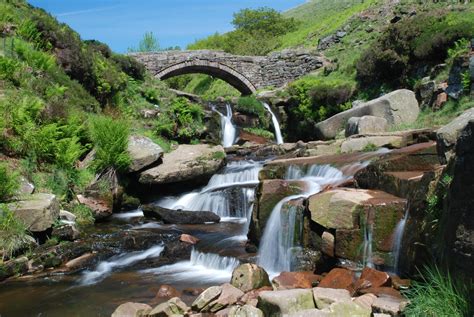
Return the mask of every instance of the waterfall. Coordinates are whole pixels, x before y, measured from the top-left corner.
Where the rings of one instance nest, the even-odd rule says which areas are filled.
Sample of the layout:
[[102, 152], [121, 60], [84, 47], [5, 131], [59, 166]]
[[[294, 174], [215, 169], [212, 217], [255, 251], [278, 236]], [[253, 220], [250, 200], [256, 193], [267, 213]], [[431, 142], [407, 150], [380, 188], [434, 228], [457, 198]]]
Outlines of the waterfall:
[[402, 241], [405, 230], [405, 226], [407, 221], [409, 207], [407, 206], [404, 217], [400, 220], [396, 227], [395, 232], [392, 250], [394, 257], [394, 264], [393, 262], [394, 268], [394, 273], [399, 274], [399, 262], [401, 250]]
[[215, 109], [215, 107], [212, 107], [212, 110], [219, 114], [221, 118], [221, 132], [222, 144], [225, 148], [230, 147], [234, 144], [236, 137], [236, 129], [232, 122], [232, 115], [233, 115], [231, 106], [228, 103], [226, 106], [226, 115], [222, 114], [222, 113]]
[[366, 267], [374, 268], [374, 265], [372, 260], [373, 256], [372, 247], [373, 242], [372, 237], [373, 233], [373, 229], [372, 225], [366, 224], [364, 230], [363, 254], [363, 266]]
[[185, 194], [179, 197], [167, 197], [157, 202], [157, 204], [165, 208], [172, 209], [179, 209], [195, 211], [210, 211], [215, 213], [221, 217], [223, 221], [233, 218], [243, 218], [249, 221], [251, 208], [254, 197], [255, 188], [258, 184], [258, 176], [263, 164], [259, 162], [249, 161], [240, 161], [236, 162], [230, 162], [220, 173], [213, 175], [207, 185], [200, 190]]
[[280, 128], [280, 125], [277, 118], [273, 112], [272, 111], [270, 107], [267, 103], [263, 103], [264, 106], [271, 115], [272, 117], [272, 121], [274, 126], [275, 132], [275, 136], [277, 144], [282, 144], [284, 143]]
[[299, 215], [295, 206], [287, 206], [290, 201], [308, 197], [317, 193], [321, 190], [324, 185], [332, 184], [336, 184], [350, 178], [350, 176], [346, 176], [339, 170], [329, 165], [312, 165], [305, 174], [299, 167], [291, 166], [287, 169], [286, 179], [291, 180], [299, 180], [305, 182], [305, 190], [302, 194], [290, 196], [283, 199], [275, 206], [267, 223], [260, 243], [258, 264], [266, 269], [270, 275], [275, 275], [279, 272], [286, 271], [291, 271], [291, 267], [293, 255], [293, 250], [298, 246], [298, 239], [294, 238], [299, 234], [296, 230], [301, 227], [302, 215]]
[[81, 284], [88, 285], [96, 283], [108, 276], [114, 269], [129, 266], [136, 263], [148, 258], [152, 258], [159, 257], [164, 249], [164, 245], [158, 245], [143, 251], [134, 252], [126, 253], [113, 257], [107, 261], [103, 261], [99, 263], [94, 271], [86, 271], [83, 276], [81, 280]]

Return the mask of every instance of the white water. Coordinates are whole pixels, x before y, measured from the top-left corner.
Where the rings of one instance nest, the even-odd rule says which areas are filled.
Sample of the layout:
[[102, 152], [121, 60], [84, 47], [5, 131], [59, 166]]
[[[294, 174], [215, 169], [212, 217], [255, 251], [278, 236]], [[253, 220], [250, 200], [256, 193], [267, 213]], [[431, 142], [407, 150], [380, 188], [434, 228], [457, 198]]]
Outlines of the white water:
[[373, 229], [372, 225], [366, 224], [364, 230], [363, 254], [363, 266], [366, 267], [374, 268], [373, 259], [372, 261], [373, 256], [372, 247], [373, 242], [372, 237], [373, 233]]
[[151, 273], [159, 275], [164, 282], [186, 281], [193, 282], [220, 283], [229, 282], [233, 271], [240, 263], [236, 258], [219, 256], [218, 254], [200, 252], [193, 249], [189, 261], [184, 261], [173, 264], [152, 269], [144, 270], [145, 273]]
[[159, 257], [164, 249], [164, 245], [158, 245], [143, 251], [127, 253], [122, 254], [105, 261], [99, 263], [94, 271], [86, 271], [83, 275], [81, 280], [81, 284], [86, 285], [94, 284], [108, 276], [113, 270], [119, 268], [129, 266], [135, 263], [139, 262], [148, 258], [152, 258]]
[[226, 115], [223, 114], [213, 107], [212, 106], [212, 110], [220, 115], [221, 119], [221, 132], [222, 144], [225, 148], [230, 147], [234, 144], [236, 137], [236, 129], [232, 122], [232, 116], [233, 114], [231, 106], [228, 103], [226, 106]]
[[407, 206], [404, 217], [400, 220], [396, 227], [395, 232], [394, 240], [392, 250], [394, 257], [394, 273], [399, 274], [399, 262], [403, 237], [408, 216], [408, 213], [409, 207]]
[[143, 217], [144, 217], [143, 211], [138, 209], [139, 210], [129, 211], [131, 212], [119, 213], [113, 214], [113, 216], [111, 217], [118, 219], [125, 219], [125, 220], [134, 218]]
[[303, 219], [296, 219], [297, 214], [295, 209], [291, 207], [288, 208], [288, 213], [284, 214], [281, 209], [290, 201], [302, 198], [306, 198], [319, 192], [324, 185], [331, 184], [336, 184], [350, 178], [350, 176], [346, 176], [339, 170], [329, 165], [314, 165], [305, 173], [299, 168], [295, 166], [290, 166], [287, 171], [286, 179], [304, 181], [306, 187], [304, 193], [287, 197], [282, 200], [275, 206], [267, 223], [260, 243], [258, 264], [266, 269], [268, 273], [272, 276], [284, 271], [291, 271], [291, 263], [294, 248], [298, 247], [295, 243], [295, 230], [297, 222]]
[[272, 116], [272, 120], [274, 127], [275, 132], [275, 136], [277, 144], [282, 144], [284, 143], [283, 138], [281, 132], [280, 125], [277, 118], [273, 112], [272, 111], [270, 107], [267, 103], [263, 103], [264, 106], [271, 115]]
[[221, 173], [213, 175], [208, 184], [200, 190], [185, 194], [179, 197], [167, 197], [157, 202], [157, 204], [165, 208], [172, 209], [179, 209], [195, 211], [210, 211], [215, 213], [221, 217], [223, 221], [238, 218], [249, 220], [251, 209], [254, 198], [255, 187], [258, 183], [258, 175], [263, 164], [258, 162], [248, 161], [230, 162]]

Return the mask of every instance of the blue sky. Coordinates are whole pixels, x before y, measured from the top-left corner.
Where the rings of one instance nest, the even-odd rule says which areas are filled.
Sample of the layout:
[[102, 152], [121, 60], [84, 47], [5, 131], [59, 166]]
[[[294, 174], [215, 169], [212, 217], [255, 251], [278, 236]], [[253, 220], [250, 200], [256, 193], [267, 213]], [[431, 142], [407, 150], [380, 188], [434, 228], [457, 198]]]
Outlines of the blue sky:
[[66, 23], [81, 34], [83, 39], [95, 39], [107, 43], [115, 52], [125, 52], [129, 46], [136, 46], [145, 32], [151, 31], [158, 37], [161, 47], [166, 47], [178, 45], [184, 48], [196, 39], [212, 34], [217, 31], [222, 33], [232, 29], [231, 21], [233, 13], [244, 8], [255, 8], [263, 6], [269, 6], [282, 12], [305, 2], [305, 0], [134, 0], [29, 0], [32, 5], [43, 8], [61, 21]]

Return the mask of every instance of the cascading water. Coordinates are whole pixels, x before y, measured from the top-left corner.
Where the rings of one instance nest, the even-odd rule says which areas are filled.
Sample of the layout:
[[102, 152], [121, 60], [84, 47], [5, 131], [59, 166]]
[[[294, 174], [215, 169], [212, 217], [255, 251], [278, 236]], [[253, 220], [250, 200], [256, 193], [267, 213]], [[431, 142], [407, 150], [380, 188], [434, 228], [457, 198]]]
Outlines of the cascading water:
[[267, 103], [263, 103], [264, 106], [271, 115], [272, 117], [272, 122], [274, 126], [275, 134], [275, 136], [277, 144], [282, 144], [284, 143], [283, 138], [281, 132], [280, 125], [276, 116], [275, 115], [272, 111], [270, 107]]
[[[339, 170], [329, 165], [312, 165], [305, 174], [300, 168], [294, 166], [290, 166], [287, 171], [285, 179], [290, 180], [299, 180], [305, 182], [305, 190], [302, 194], [290, 196], [283, 199], [275, 206], [267, 223], [260, 243], [258, 264], [266, 269], [272, 276], [283, 271], [291, 271], [291, 261], [294, 247], [298, 246], [294, 243], [299, 240], [294, 237], [298, 234], [295, 231], [297, 227], [301, 228], [302, 215], [292, 206], [287, 206], [287, 203], [297, 199], [306, 198], [319, 192], [323, 186], [330, 184], [336, 184], [344, 181], [351, 177], [345, 175]], [[287, 212], [284, 212], [284, 206], [286, 206]]]
[[363, 254], [363, 266], [366, 267], [374, 268], [373, 259], [372, 261], [373, 256], [372, 247], [373, 239], [372, 241], [373, 230], [372, 225], [366, 224], [364, 230]]
[[396, 227], [395, 232], [393, 244], [392, 248], [394, 265], [394, 273], [399, 274], [399, 262], [403, 237], [408, 216], [409, 207], [407, 206], [404, 217], [400, 220]]
[[232, 115], [233, 115], [231, 106], [228, 103], [226, 106], [226, 115], [222, 114], [222, 113], [215, 109], [215, 107], [212, 107], [212, 110], [219, 114], [221, 118], [221, 130], [222, 144], [226, 149], [226, 147], [230, 147], [234, 144], [236, 137], [236, 129], [232, 122]]

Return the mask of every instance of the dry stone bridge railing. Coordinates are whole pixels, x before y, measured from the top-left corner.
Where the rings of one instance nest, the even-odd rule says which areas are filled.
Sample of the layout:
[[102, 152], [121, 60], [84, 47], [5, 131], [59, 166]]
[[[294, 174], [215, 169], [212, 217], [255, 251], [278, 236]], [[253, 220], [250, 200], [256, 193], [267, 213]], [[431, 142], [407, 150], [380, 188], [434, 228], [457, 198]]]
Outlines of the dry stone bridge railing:
[[269, 87], [280, 87], [323, 66], [325, 59], [314, 51], [296, 49], [272, 53], [266, 56], [241, 56], [229, 54], [221, 51], [204, 50], [186, 51], [168, 51], [148, 53], [133, 53], [129, 55], [144, 64], [147, 69], [156, 77], [162, 80], [180, 75], [194, 73], [204, 73], [221, 79], [227, 82], [245, 95], [252, 94], [258, 89]]

